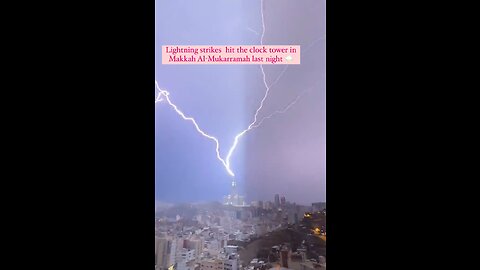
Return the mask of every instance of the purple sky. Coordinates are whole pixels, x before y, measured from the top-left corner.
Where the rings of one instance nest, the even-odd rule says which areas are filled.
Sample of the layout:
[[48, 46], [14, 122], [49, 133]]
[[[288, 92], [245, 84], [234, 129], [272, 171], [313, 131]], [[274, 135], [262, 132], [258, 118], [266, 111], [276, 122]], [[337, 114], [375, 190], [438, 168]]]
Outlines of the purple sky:
[[[286, 106], [304, 90], [309, 89], [288, 112], [265, 121], [263, 125], [244, 136], [232, 158], [232, 165], [240, 190], [246, 195], [248, 200], [272, 200], [275, 192], [285, 196], [287, 200], [305, 204], [326, 200], [325, 189], [325, 43], [325, 0], [264, 0], [265, 31], [264, 45], [280, 45], [289, 44], [302, 46], [302, 65], [289, 66], [271, 92], [259, 117], [265, 116]], [[161, 45], [224, 45], [260, 44], [260, 36], [253, 32], [262, 32], [260, 0], [249, 1], [195, 0], [172, 1], [156, 0], [156, 78], [160, 86], [169, 91], [171, 100], [186, 114], [195, 118], [202, 129], [218, 138], [222, 147], [221, 154], [225, 155], [236, 133], [248, 126], [265, 91], [259, 66], [250, 65], [199, 65], [185, 66], [161, 65], [160, 50]], [[231, 179], [215, 156], [215, 144], [198, 134], [189, 122], [184, 121], [165, 103], [156, 103], [156, 200], [170, 202], [183, 202], [221, 200], [222, 196], [228, 193]], [[280, 65], [264, 67], [269, 85], [275, 80], [286, 66]]]

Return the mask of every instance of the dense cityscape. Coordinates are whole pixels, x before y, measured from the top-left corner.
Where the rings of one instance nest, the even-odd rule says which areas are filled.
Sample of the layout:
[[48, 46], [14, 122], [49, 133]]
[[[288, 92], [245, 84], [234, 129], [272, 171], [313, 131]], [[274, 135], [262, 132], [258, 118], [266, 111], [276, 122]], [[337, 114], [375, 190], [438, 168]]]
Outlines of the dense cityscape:
[[286, 197], [279, 194], [272, 194], [273, 201], [253, 201], [248, 204], [244, 201], [244, 197], [237, 193], [235, 180], [231, 185], [231, 193], [223, 197], [223, 202], [180, 204], [169, 204], [156, 202], [155, 233], [155, 270], [264, 270], [273, 268], [280, 269], [307, 270], [326, 269], [326, 202], [320, 202], [309, 205], [299, 205], [294, 202], [289, 202]]

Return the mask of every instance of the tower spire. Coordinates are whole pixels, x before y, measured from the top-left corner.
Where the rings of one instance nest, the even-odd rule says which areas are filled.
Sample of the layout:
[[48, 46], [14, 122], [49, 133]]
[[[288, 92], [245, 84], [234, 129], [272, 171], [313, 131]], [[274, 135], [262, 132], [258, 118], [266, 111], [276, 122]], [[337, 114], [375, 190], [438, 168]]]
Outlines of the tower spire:
[[235, 179], [233, 177], [231, 185], [231, 194], [232, 196], [237, 195], [236, 185], [237, 186]]
[[235, 179], [233, 178], [232, 177], [231, 186], [231, 190], [229, 195], [224, 196], [224, 204], [227, 205], [240, 206], [245, 205], [244, 201], [244, 197], [239, 195], [238, 192], [237, 187], [237, 183]]

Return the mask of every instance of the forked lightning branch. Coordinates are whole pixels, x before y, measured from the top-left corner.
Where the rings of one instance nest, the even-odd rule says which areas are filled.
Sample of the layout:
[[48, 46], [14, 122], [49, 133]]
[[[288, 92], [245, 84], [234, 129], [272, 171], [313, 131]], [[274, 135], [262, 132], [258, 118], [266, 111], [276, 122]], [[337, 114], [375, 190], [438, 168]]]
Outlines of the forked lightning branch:
[[[263, 107], [265, 102], [269, 95], [271, 88], [283, 75], [288, 67], [287, 65], [274, 82], [270, 85], [267, 84], [265, 71], [264, 70], [263, 65], [259, 65], [263, 78], [263, 82], [265, 89], [264, 95], [254, 114], [252, 122], [243, 130], [236, 135], [225, 157], [220, 156], [220, 144], [218, 139], [214, 136], [209, 134], [202, 129], [197, 122], [194, 117], [185, 115], [183, 111], [170, 99], [170, 94], [167, 90], [161, 89], [157, 81], [155, 81], [156, 89], [158, 92], [155, 99], [155, 103], [162, 102], [166, 102], [183, 120], [191, 122], [197, 132], [202, 136], [215, 143], [216, 158], [220, 161], [229, 175], [233, 177], [235, 176], [230, 163], [233, 154], [241, 138], [248, 132], [261, 126], [265, 120], [269, 119], [278, 114], [286, 113], [293, 105], [297, 103], [301, 96], [306, 91], [303, 91], [291, 102], [286, 106], [260, 119], [258, 118], [259, 114]], [[263, 8], [263, 0], [261, 2], [262, 32], [260, 42], [262, 46], [265, 33], [265, 26]]]

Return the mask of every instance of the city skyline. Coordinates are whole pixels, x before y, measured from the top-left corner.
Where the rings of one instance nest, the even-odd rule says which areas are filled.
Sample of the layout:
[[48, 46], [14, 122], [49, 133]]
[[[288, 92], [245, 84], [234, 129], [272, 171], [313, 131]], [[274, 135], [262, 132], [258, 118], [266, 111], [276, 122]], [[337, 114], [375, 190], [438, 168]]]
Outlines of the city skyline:
[[[179, 205], [167, 205], [156, 207], [155, 224], [155, 258], [156, 270], [267, 270], [280, 266], [285, 269], [298, 270], [314, 270], [326, 268], [326, 203], [317, 203], [307, 206], [288, 203], [283, 195], [277, 194], [272, 198], [275, 202], [253, 202], [248, 206], [228, 200], [224, 203], [214, 203]], [[236, 194], [235, 185], [232, 185], [231, 193]]]
[[[241, 194], [238, 194], [243, 197], [242, 199], [246, 206], [251, 206], [252, 203], [257, 203], [261, 202], [265, 204], [266, 203], [270, 203], [274, 206], [283, 204], [282, 203], [281, 199], [284, 199], [284, 203], [291, 204], [295, 204], [301, 206], [311, 206], [318, 203], [326, 203], [326, 200], [321, 200], [304, 203], [298, 202], [290, 199], [283, 194], [276, 194], [272, 194], [272, 198], [263, 198], [251, 199], [247, 198]], [[190, 204], [194, 205], [214, 203], [225, 204], [225, 200], [226, 196], [233, 194], [229, 193], [231, 194], [226, 194], [221, 198], [210, 200], [188, 201], [176, 202], [172, 202], [164, 201], [156, 199], [155, 201], [155, 205], [162, 206], [186, 205]], [[278, 203], [277, 205], [276, 201], [277, 195], [279, 196]]]

